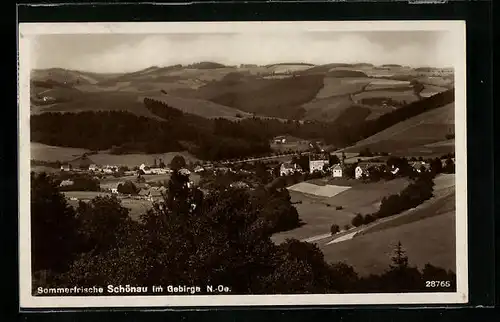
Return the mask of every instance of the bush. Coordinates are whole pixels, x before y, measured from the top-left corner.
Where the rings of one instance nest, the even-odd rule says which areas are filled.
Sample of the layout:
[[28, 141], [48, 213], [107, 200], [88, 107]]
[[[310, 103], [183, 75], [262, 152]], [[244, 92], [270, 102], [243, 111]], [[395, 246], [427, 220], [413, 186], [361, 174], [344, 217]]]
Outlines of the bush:
[[363, 221], [363, 225], [364, 223], [365, 225], [370, 223], [376, 221], [377, 218], [374, 215], [368, 214], [366, 215], [365, 216]]
[[334, 235], [338, 233], [339, 231], [340, 233], [340, 229], [339, 225], [335, 224], [333, 224], [330, 229], [332, 235]]
[[343, 208], [343, 206], [336, 206], [336, 210], [342, 210]]
[[352, 227], [348, 224], [345, 224], [343, 228], [345, 229], [343, 230], [348, 230]]
[[362, 215], [358, 213], [352, 220], [352, 222], [351, 222], [354, 227], [358, 227], [362, 225], [364, 223], [364, 219]]

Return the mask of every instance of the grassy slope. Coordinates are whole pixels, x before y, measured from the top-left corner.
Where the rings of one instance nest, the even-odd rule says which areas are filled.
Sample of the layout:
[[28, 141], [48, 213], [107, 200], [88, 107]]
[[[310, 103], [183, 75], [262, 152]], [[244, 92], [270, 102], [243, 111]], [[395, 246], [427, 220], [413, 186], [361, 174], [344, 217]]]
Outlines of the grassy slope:
[[218, 104], [205, 100], [193, 98], [184, 98], [171, 95], [163, 95], [149, 96], [148, 97], [165, 103], [172, 107], [180, 110], [186, 113], [197, 115], [207, 118], [223, 117], [230, 118], [236, 118], [238, 114], [242, 117], [247, 117], [252, 115], [237, 109]]
[[[373, 150], [382, 150], [388, 152], [396, 152], [399, 150], [407, 150], [413, 148], [420, 149], [424, 145], [442, 141], [454, 126], [454, 104], [452, 103], [424, 113], [394, 125], [364, 140], [349, 148], [344, 150], [348, 152], [353, 152], [361, 150], [362, 148], [369, 147]], [[428, 147], [427, 150], [432, 150], [432, 147]]]
[[343, 261], [350, 265], [353, 265], [360, 274], [380, 273], [387, 268], [390, 262], [390, 256], [395, 244], [400, 240], [406, 250], [411, 264], [421, 267], [427, 263], [443, 267], [447, 269], [455, 270], [455, 213], [452, 209], [433, 216], [429, 215], [427, 218], [407, 224], [360, 236], [344, 242], [328, 245], [321, 247], [325, 255], [325, 259], [332, 262]]

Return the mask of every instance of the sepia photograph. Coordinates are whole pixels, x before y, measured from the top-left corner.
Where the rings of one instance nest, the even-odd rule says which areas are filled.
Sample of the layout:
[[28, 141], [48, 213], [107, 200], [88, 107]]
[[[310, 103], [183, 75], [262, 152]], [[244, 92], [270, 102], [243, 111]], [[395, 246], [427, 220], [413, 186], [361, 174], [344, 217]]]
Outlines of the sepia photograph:
[[468, 298], [467, 235], [465, 23], [461, 21], [364, 21], [298, 22], [236, 22], [20, 23], [19, 28], [19, 221], [20, 307], [169, 307], [466, 303]]

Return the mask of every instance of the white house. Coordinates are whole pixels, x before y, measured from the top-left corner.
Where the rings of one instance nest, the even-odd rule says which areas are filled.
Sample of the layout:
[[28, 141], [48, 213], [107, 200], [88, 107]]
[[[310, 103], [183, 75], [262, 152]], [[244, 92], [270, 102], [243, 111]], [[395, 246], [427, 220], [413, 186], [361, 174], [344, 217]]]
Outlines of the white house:
[[275, 144], [285, 144], [286, 142], [286, 137], [284, 136], [278, 136], [273, 139], [273, 140]]
[[186, 176], [190, 175], [191, 173], [188, 169], [184, 168], [183, 168], [179, 170], [179, 173]]
[[297, 168], [296, 164], [292, 164], [291, 162], [284, 162], [286, 163], [282, 163], [280, 167], [280, 176], [284, 176], [293, 174], [297, 169]]
[[310, 173], [312, 173], [316, 171], [323, 171], [324, 166], [329, 164], [329, 160], [310, 160], [309, 163]]
[[361, 179], [363, 176], [367, 176], [369, 173], [369, 164], [358, 164], [358, 165], [355, 169], [355, 179]]
[[163, 168], [151, 168], [148, 170], [142, 170], [146, 173], [144, 174], [166, 174], [167, 172], [167, 170]]
[[93, 171], [96, 172], [100, 170], [100, 167], [99, 166], [95, 164], [91, 164], [89, 167], [89, 171]]
[[196, 166], [194, 170], [195, 173], [203, 172], [204, 170], [204, 168], [200, 166]]
[[62, 165], [60, 169], [62, 171], [71, 171], [71, 166], [68, 164], [64, 164], [66, 165]]
[[66, 186], [70, 186], [74, 184], [74, 181], [70, 180], [63, 180], [62, 182], [61, 180], [60, 187]]
[[333, 177], [335, 177], [339, 178], [343, 177], [343, 168], [341, 164], [336, 164], [332, 169], [332, 173]]

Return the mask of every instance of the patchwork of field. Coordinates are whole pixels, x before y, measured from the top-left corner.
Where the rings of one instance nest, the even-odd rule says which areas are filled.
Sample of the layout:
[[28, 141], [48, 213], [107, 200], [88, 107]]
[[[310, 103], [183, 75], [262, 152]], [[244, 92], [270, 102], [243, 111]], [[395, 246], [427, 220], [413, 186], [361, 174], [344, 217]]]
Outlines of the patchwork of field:
[[[319, 65], [300, 63], [283, 63], [264, 66], [250, 65], [230, 66], [209, 62], [204, 62], [185, 66], [178, 65], [162, 67], [153, 66], [140, 71], [118, 75], [95, 74], [59, 69], [35, 72], [33, 78], [38, 81], [40, 86], [33, 86], [33, 93], [55, 97], [57, 102], [49, 106], [34, 106], [33, 113], [54, 112], [76, 112], [88, 110], [121, 110], [148, 117], [156, 117], [142, 106], [141, 96], [160, 98], [174, 107], [186, 112], [209, 118], [221, 117], [235, 119], [252, 115], [269, 117], [332, 121], [344, 116], [342, 113], [363, 98], [387, 98], [408, 103], [417, 99], [410, 85], [410, 81], [417, 79], [426, 85], [421, 95], [427, 97], [453, 86], [453, 75], [432, 76], [433, 69], [416, 71], [411, 68], [402, 66], [375, 66], [368, 64], [348, 64], [338, 63]], [[382, 104], [375, 103], [365, 106], [369, 111], [350, 110], [346, 113], [360, 121], [377, 117], [391, 110], [382, 108]], [[54, 80], [60, 83], [45, 89], [43, 82], [48, 80]], [[349, 95], [354, 95], [354, 103]]]
[[302, 182], [292, 186], [288, 188], [290, 190], [322, 197], [332, 197], [336, 195], [349, 189], [350, 187], [330, 185], [326, 185], [322, 186], [317, 185], [306, 182]]

